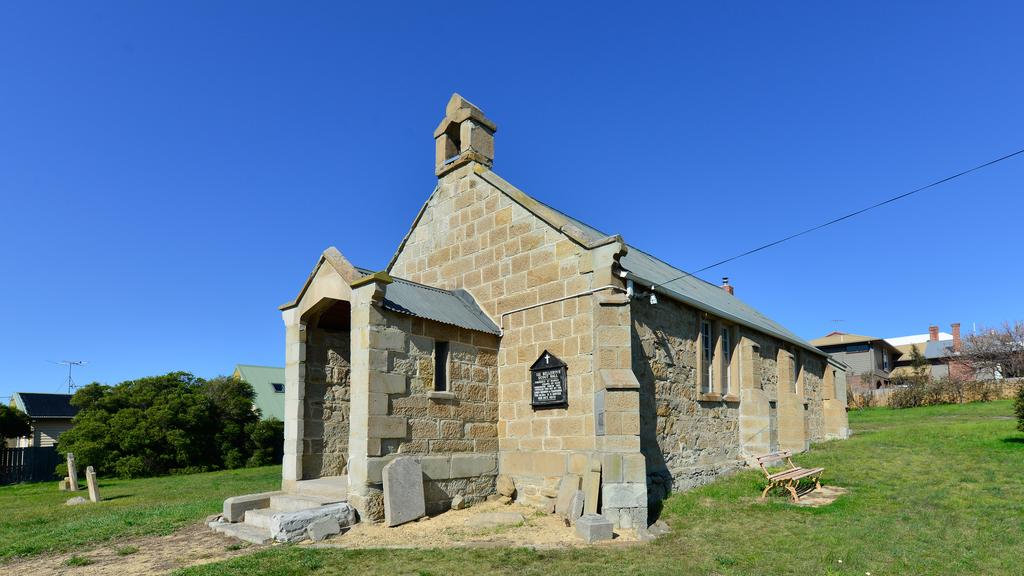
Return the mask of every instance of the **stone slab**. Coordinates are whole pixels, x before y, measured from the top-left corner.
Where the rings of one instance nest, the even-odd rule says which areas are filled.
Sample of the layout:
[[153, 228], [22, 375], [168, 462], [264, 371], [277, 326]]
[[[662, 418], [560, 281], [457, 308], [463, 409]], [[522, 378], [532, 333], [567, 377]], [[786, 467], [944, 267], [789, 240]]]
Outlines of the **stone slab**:
[[92, 466], [88, 466], [86, 470], [86, 476], [89, 499], [93, 502], [98, 502], [101, 500], [98, 488], [96, 474]]
[[616, 483], [614, 484], [605, 484], [602, 488], [602, 506], [608, 508], [647, 508], [647, 489], [646, 484], [638, 483]]
[[79, 489], [76, 463], [74, 453], [68, 452], [66, 456], [67, 467], [69, 482], [69, 491], [76, 491]]
[[266, 508], [270, 506], [270, 497], [283, 494], [283, 492], [276, 491], [274, 492], [257, 493], [237, 496], [228, 498], [224, 501], [222, 514], [225, 520], [229, 522], [239, 522], [243, 521], [245, 512], [252, 509]]
[[525, 518], [522, 514], [515, 512], [489, 512], [485, 513], [479, 513], [465, 520], [465, 526], [476, 528], [491, 528], [500, 526], [513, 525], [524, 522]]
[[601, 474], [600, 470], [597, 471], [591, 470], [584, 475], [583, 482], [583, 489], [585, 496], [585, 505], [584, 512], [588, 514], [597, 514], [599, 500], [601, 489]]
[[604, 540], [611, 540], [614, 536], [612, 522], [600, 515], [587, 513], [580, 517], [577, 521], [575, 526], [576, 534], [588, 543], [591, 543]]
[[296, 542], [307, 538], [306, 528], [312, 523], [325, 518], [334, 518], [338, 523], [340, 527], [348, 527], [354, 525], [357, 521], [355, 509], [347, 503], [336, 503], [316, 508], [292, 512], [274, 514], [271, 519], [270, 534], [273, 539], [279, 542]]
[[576, 491], [580, 490], [582, 480], [580, 476], [575, 474], [567, 474], [562, 477], [557, 494], [557, 498], [555, 508], [555, 513], [561, 516], [566, 517], [571, 505], [571, 501]]
[[319, 542], [329, 537], [337, 534], [341, 532], [341, 527], [337, 519], [330, 517], [326, 517], [312, 522], [306, 528], [307, 536], [315, 542]]
[[385, 524], [390, 527], [396, 526], [419, 518], [425, 515], [425, 501], [422, 466], [414, 457], [400, 457], [391, 461], [384, 467], [382, 471]]
[[243, 523], [212, 522], [207, 525], [216, 532], [254, 544], [260, 545], [268, 543], [272, 540], [270, 533], [267, 529], [262, 528]]
[[585, 496], [583, 490], [577, 490], [572, 496], [566, 518], [569, 522], [570, 525], [574, 525], [584, 513]]
[[87, 499], [79, 496], [70, 498], [66, 501], [66, 505], [77, 505], [89, 502]]

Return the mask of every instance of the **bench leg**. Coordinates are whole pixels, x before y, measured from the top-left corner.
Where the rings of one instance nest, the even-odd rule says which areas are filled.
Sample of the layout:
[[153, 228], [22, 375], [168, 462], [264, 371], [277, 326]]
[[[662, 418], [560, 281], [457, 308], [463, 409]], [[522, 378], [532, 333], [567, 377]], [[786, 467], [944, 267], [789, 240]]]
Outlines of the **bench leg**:
[[791, 480], [786, 485], [786, 489], [790, 492], [792, 499], [793, 503], [798, 503], [799, 499], [796, 488], [797, 484]]
[[820, 475], [819, 477], [816, 477], [815, 480], [816, 489], [821, 489], [820, 479]]
[[761, 496], [761, 500], [765, 499], [767, 494], [775, 485], [774, 483], [770, 482], [769, 482], [763, 491]]

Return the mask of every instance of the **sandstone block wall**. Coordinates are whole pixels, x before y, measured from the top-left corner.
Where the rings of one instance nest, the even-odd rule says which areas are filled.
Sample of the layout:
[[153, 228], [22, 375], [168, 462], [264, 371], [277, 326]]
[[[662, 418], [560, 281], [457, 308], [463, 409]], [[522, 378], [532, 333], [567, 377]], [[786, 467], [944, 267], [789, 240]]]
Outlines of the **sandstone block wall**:
[[[468, 166], [445, 175], [408, 236], [390, 270], [392, 274], [434, 286], [467, 290], [496, 322], [502, 321], [502, 313], [583, 292], [592, 287], [593, 259], [588, 251], [517, 203]], [[497, 439], [502, 469], [514, 477], [521, 499], [542, 503], [545, 489], [572, 468], [582, 473], [587, 458], [573, 464], [570, 457], [573, 453], [591, 454], [595, 449], [593, 404], [595, 389], [593, 355], [595, 348], [595, 297], [586, 295], [507, 315], [503, 320], [504, 333], [496, 359], [499, 379]], [[568, 365], [568, 408], [534, 409], [530, 403], [529, 367], [546, 349]], [[617, 337], [602, 333], [603, 338]]]

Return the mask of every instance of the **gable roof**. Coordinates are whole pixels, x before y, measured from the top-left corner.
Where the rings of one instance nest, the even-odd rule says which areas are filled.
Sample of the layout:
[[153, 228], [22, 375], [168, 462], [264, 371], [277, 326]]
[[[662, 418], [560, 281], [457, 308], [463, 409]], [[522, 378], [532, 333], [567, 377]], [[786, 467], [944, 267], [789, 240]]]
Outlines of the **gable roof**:
[[15, 406], [33, 418], [49, 418], [70, 419], [78, 413], [79, 409], [70, 403], [72, 394], [16, 392], [12, 398]]
[[235, 372], [237, 377], [251, 385], [255, 391], [254, 405], [261, 410], [262, 419], [276, 418], [283, 421], [284, 417], [285, 394], [274, 390], [273, 384], [285, 385], [285, 370], [281, 367], [277, 367], [237, 364]]
[[[500, 329], [477, 304], [471, 295], [466, 290], [457, 290], [451, 291], [424, 285], [396, 277], [391, 277], [392, 282], [386, 285], [384, 295], [383, 308], [396, 312], [482, 332], [499, 335]], [[374, 273], [368, 269], [356, 268], [360, 272], [367, 275]]]
[[823, 337], [811, 340], [812, 344], [819, 347], [823, 347], [839, 345], [862, 343], [867, 343], [884, 339], [870, 336], [838, 332], [833, 332]]
[[[776, 337], [819, 355], [826, 355], [811, 344], [720, 287], [690, 275], [680, 278], [685, 272], [631, 245], [627, 245], [628, 251], [620, 260], [622, 267], [627, 270], [627, 278], [646, 286], [656, 285], [656, 292], [704, 311]], [[616, 238], [565, 214], [537, 200], [516, 188], [489, 170], [477, 170], [481, 177], [504, 193], [511, 199], [576, 242], [591, 249]], [[401, 246], [391, 262], [397, 259]], [[673, 280], [667, 285], [661, 284]]]

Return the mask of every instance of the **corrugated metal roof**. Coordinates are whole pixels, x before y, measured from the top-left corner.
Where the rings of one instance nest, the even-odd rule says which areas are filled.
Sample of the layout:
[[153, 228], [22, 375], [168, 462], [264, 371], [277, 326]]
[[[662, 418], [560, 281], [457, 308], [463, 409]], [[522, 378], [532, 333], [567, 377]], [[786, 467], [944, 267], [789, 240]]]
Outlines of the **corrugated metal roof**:
[[619, 261], [628, 272], [630, 277], [645, 286], [657, 285], [656, 291], [666, 293], [671, 297], [715, 315], [769, 334], [819, 354], [824, 354], [812, 345], [779, 324], [721, 288], [693, 276], [689, 276], [670, 282], [666, 287], [660, 284], [684, 275], [684, 272], [630, 245], [628, 253]]
[[73, 395], [68, 394], [46, 393], [33, 393], [19, 392], [14, 394], [13, 399], [17, 407], [33, 418], [72, 418], [79, 412], [78, 408], [71, 405], [70, 401]]
[[[284, 411], [285, 399], [284, 389], [285, 379], [285, 368], [276, 367], [237, 364], [236, 369], [237, 376], [253, 387], [255, 394], [254, 404], [259, 408], [263, 419], [275, 418], [282, 421], [285, 419]], [[275, 390], [274, 384], [280, 384], [281, 392]]]
[[[389, 310], [477, 331], [500, 335], [500, 329], [477, 304], [471, 295], [464, 290], [450, 291], [421, 284], [392, 276], [393, 282], [386, 286], [383, 307]], [[375, 273], [364, 268], [356, 268], [361, 273], [367, 275]]]

